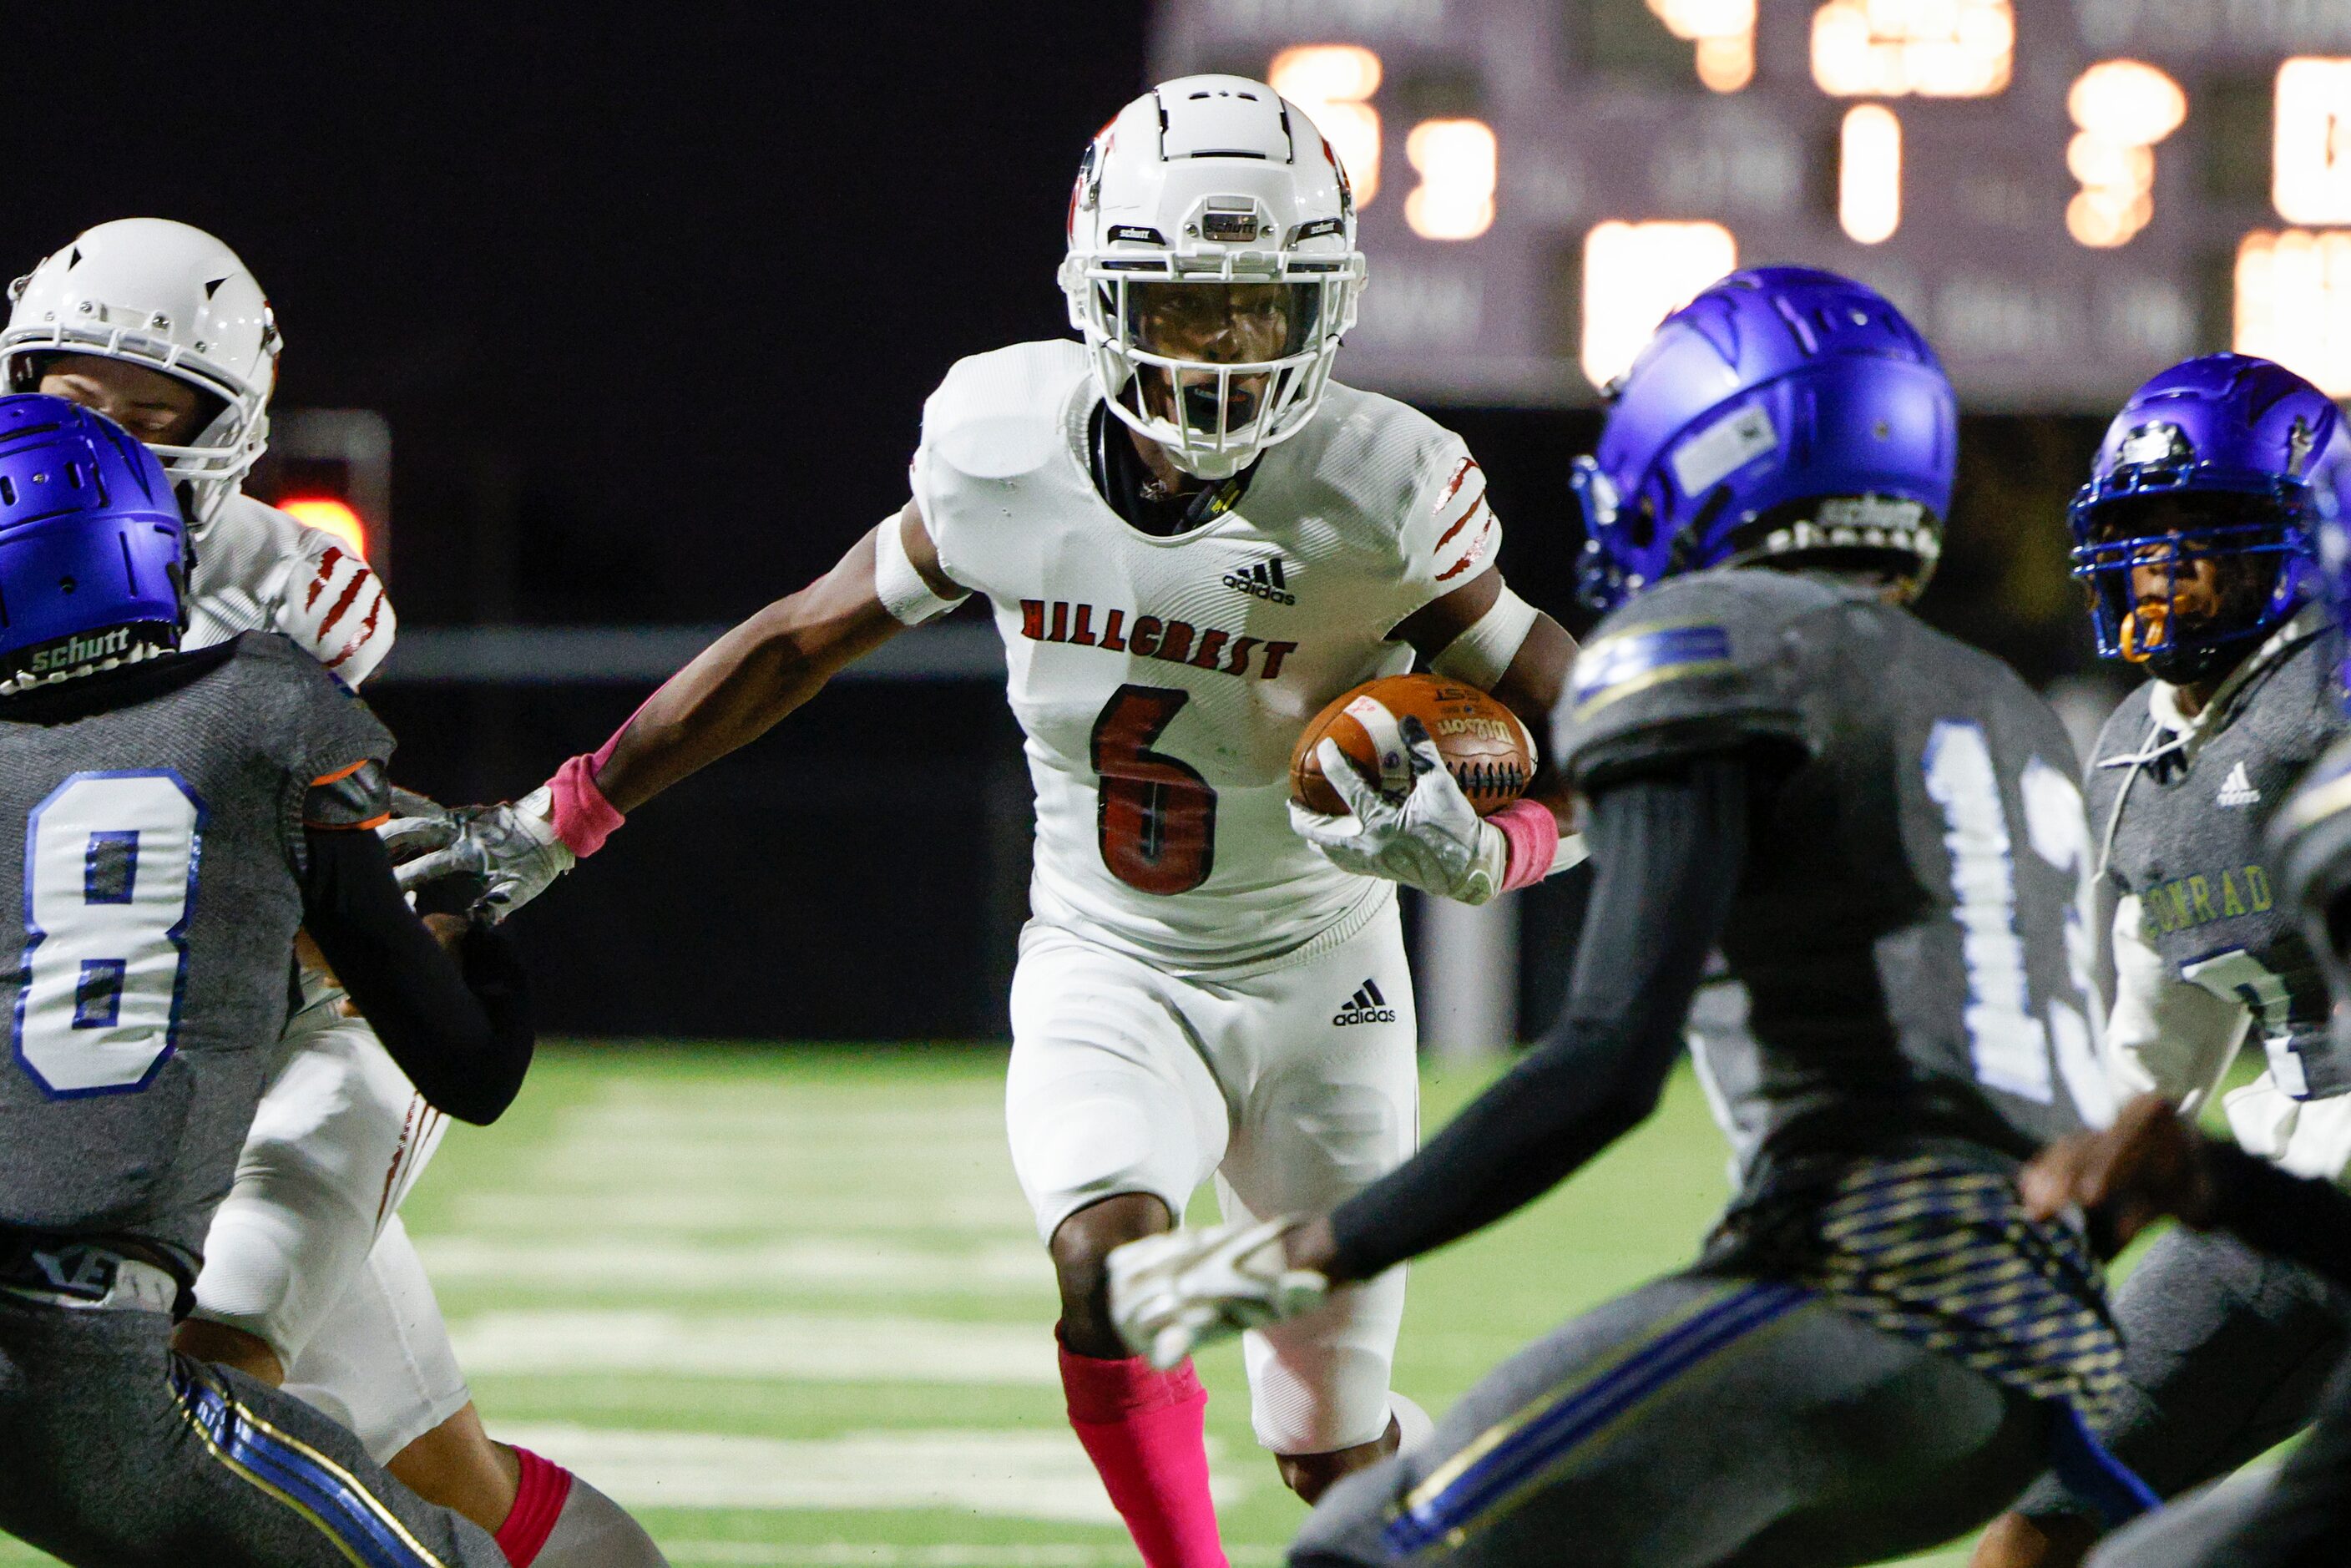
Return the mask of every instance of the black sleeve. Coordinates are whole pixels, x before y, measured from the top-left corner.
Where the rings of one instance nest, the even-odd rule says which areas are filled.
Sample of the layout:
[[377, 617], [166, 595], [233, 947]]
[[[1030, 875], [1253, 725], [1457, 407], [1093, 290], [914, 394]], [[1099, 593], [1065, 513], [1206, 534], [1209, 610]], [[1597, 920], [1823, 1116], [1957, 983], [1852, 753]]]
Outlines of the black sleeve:
[[486, 924], [468, 929], [454, 964], [402, 897], [384, 846], [373, 832], [314, 828], [306, 829], [305, 928], [392, 1056], [432, 1105], [465, 1122], [487, 1124], [503, 1113], [518, 1092], [536, 1042], [523, 968], [507, 940]]
[[2294, 1176], [2229, 1144], [2209, 1140], [2205, 1148], [2217, 1195], [2213, 1224], [2232, 1233], [2257, 1250], [2294, 1262], [2345, 1288], [2351, 1289], [2351, 1196], [2328, 1182]]
[[1534, 1050], [1400, 1168], [1338, 1207], [1332, 1216], [1340, 1269], [1346, 1278], [1363, 1279], [1474, 1231], [1541, 1195], [1649, 1114], [1681, 1049], [1689, 1005], [1725, 923], [1746, 854], [1752, 764], [1736, 751], [1685, 759], [1666, 771], [1621, 777], [1593, 796], [1587, 830], [1597, 875], [1562, 1019]]

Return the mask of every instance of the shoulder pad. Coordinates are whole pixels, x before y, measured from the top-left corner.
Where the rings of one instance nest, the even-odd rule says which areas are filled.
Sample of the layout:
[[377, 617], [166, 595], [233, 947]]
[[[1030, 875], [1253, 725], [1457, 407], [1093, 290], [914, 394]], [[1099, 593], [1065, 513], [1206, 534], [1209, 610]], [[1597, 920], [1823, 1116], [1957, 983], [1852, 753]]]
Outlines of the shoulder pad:
[[356, 688], [391, 653], [398, 622], [381, 581], [368, 562], [336, 538], [297, 525], [303, 536], [290, 562], [277, 625], [332, 674]]
[[1441, 486], [1466, 450], [1459, 437], [1421, 412], [1395, 400], [1333, 383], [1327, 388], [1322, 406], [1301, 431], [1267, 453], [1268, 476], [1275, 473], [1314, 492], [1312, 507], [1361, 519], [1391, 535], [1404, 528], [1417, 502]]
[[1333, 384], [1322, 407], [1303, 431], [1268, 452], [1251, 496], [1261, 503], [1279, 492], [1281, 505], [1320, 516], [1338, 528], [1344, 547], [1379, 555], [1397, 585], [1397, 599], [1381, 610], [1395, 622], [1476, 578], [1497, 559], [1501, 543], [1501, 527], [1487, 497], [1486, 478], [1461, 437], [1426, 414], [1394, 399]]
[[246, 673], [257, 712], [267, 714], [279, 737], [277, 760], [305, 789], [366, 759], [388, 759], [393, 749], [392, 737], [354, 691], [283, 633], [250, 631], [235, 637], [234, 664]]
[[1063, 439], [1061, 418], [1070, 392], [1090, 371], [1084, 346], [1070, 340], [1019, 344], [958, 361], [925, 402], [917, 468], [938, 462], [964, 475], [983, 479], [1012, 478], [1033, 471], [1047, 463]]
[[1841, 602], [1835, 592], [1796, 576], [1744, 567], [1710, 570], [1667, 582], [1610, 615], [1575, 656], [1567, 693], [1554, 718], [1554, 751], [1563, 769], [1580, 783], [1645, 761], [1729, 749], [1751, 739], [1781, 739], [1811, 748], [1782, 633], [1797, 619]]
[[2336, 741], [2317, 761], [2269, 825], [2271, 863], [2277, 866], [2288, 906], [2323, 915], [2351, 885], [2351, 736]]

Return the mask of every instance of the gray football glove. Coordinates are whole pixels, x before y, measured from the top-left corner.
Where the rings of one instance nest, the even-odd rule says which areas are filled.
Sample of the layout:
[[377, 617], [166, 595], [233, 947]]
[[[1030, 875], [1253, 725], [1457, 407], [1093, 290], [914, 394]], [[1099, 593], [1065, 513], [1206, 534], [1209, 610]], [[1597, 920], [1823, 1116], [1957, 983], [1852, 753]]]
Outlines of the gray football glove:
[[1332, 739], [1321, 742], [1315, 754], [1324, 777], [1350, 809], [1346, 816], [1324, 816], [1291, 801], [1289, 813], [1293, 829], [1342, 870], [1397, 882], [1427, 894], [1477, 905], [1491, 899], [1502, 885], [1508, 862], [1508, 842], [1499, 830], [1483, 821], [1445, 766], [1437, 747], [1416, 716], [1406, 715], [1400, 723], [1413, 775], [1413, 788], [1399, 800], [1384, 795], [1360, 775]]
[[1263, 1221], [1234, 1222], [1200, 1229], [1180, 1229], [1132, 1241], [1114, 1249], [1107, 1260], [1111, 1311], [1114, 1324], [1128, 1348], [1163, 1369], [1173, 1368], [1198, 1346], [1313, 1311], [1328, 1298], [1330, 1283], [1320, 1271], [1288, 1268], [1282, 1240], [1304, 1218], [1292, 1216]]
[[[399, 885], [410, 894], [448, 878], [476, 878], [486, 889], [473, 905], [475, 912], [494, 921], [502, 920], [532, 900], [575, 863], [575, 854], [556, 837], [551, 822], [551, 791], [544, 785], [518, 801], [450, 809], [402, 790], [395, 800], [395, 816], [377, 831], [395, 861]], [[423, 807], [416, 814], [401, 814], [409, 807]]]

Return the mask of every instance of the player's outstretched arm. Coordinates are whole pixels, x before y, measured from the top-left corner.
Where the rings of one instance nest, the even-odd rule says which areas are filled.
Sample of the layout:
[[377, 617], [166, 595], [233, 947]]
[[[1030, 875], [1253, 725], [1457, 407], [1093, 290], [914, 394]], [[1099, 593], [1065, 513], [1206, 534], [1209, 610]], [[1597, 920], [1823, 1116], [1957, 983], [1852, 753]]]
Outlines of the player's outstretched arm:
[[518, 1092], [533, 1055], [535, 1038], [523, 968], [505, 939], [486, 925], [469, 924], [447, 951], [402, 898], [383, 844], [370, 831], [313, 827], [305, 828], [304, 926], [392, 1056], [429, 1103], [459, 1120], [486, 1124], [502, 1113]]
[[1719, 941], [1744, 862], [1761, 761], [1729, 751], [1687, 759], [1664, 771], [1617, 778], [1593, 791], [1591, 830], [1598, 873], [1562, 1019], [1538, 1047], [1405, 1164], [1322, 1218], [1286, 1218], [1258, 1232], [1233, 1226], [1166, 1233], [1121, 1247], [1111, 1259], [1113, 1315], [1132, 1349], [1167, 1361], [1199, 1343], [1311, 1308], [1315, 1290], [1362, 1281], [1491, 1223], [1547, 1191], [1650, 1114], [1682, 1046], [1682, 1030], [1708, 956]]
[[534, 897], [580, 857], [594, 852], [635, 807], [761, 735], [818, 692], [835, 673], [903, 631], [950, 608], [965, 592], [946, 578], [921, 515], [913, 502], [866, 535], [824, 576], [733, 628], [670, 679], [599, 750], [569, 758], [546, 784], [517, 802], [398, 818], [383, 833], [402, 864], [400, 883], [410, 890], [448, 877], [480, 878], [488, 884], [482, 906], [500, 919]]
[[831, 570], [798, 592], [772, 603], [727, 632], [663, 685], [595, 757], [594, 784], [617, 812], [628, 811], [762, 734], [815, 695], [834, 674], [926, 616], [903, 620], [885, 595], [893, 571], [883, 531], [895, 531], [897, 550], [940, 607], [963, 596], [946, 578], [921, 516], [912, 502], [858, 541]]

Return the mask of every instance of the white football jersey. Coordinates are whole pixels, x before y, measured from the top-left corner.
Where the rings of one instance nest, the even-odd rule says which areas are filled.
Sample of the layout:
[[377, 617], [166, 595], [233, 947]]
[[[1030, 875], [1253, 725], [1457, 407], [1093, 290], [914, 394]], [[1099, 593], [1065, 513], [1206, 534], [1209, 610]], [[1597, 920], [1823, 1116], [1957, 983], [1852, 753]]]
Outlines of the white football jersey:
[[1388, 633], [1425, 604], [1471, 580], [1495, 559], [1500, 538], [1480, 474], [1459, 438], [1398, 402], [1336, 385], [1308, 427], [1264, 454], [1233, 509], [1178, 537], [1152, 537], [1127, 524], [1096, 491], [1088, 462], [1088, 424], [1097, 398], [1081, 344], [1059, 340], [1021, 345], [959, 361], [926, 403], [913, 490], [947, 575], [991, 600], [1037, 797], [1034, 915], [1176, 970], [1212, 969], [1273, 959], [1343, 924], [1351, 930], [1394, 897], [1393, 883], [1338, 871], [1290, 829], [1288, 761], [1301, 729], [1335, 696], [1364, 681], [1409, 669], [1414, 653]]
[[193, 538], [195, 564], [184, 647], [193, 649], [217, 643], [247, 631], [273, 631], [287, 634], [345, 683], [356, 688], [380, 664], [393, 644], [395, 616], [378, 575], [340, 540], [240, 492], [226, 498]]

